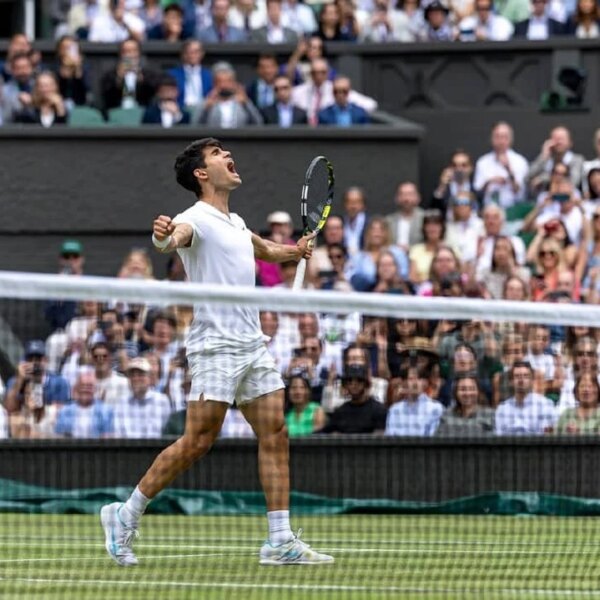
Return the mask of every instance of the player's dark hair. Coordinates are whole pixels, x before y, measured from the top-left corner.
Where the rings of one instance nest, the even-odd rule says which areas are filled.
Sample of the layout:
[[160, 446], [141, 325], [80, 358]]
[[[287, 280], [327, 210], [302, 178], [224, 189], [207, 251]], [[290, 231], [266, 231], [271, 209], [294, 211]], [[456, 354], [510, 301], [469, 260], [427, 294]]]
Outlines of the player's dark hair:
[[176, 158], [174, 166], [177, 182], [186, 189], [194, 193], [198, 198], [202, 197], [202, 189], [194, 174], [195, 169], [206, 167], [204, 152], [205, 148], [212, 147], [223, 148], [222, 144], [217, 138], [203, 138], [190, 143]]

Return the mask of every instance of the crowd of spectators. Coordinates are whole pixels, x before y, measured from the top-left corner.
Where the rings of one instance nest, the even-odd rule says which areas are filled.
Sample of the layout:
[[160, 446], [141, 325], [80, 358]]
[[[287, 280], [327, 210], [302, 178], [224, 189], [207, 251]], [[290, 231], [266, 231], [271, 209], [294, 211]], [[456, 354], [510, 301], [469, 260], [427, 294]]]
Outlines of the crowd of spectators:
[[[263, 124], [287, 127], [300, 124], [346, 126], [371, 123], [378, 101], [356, 91], [349, 78], [335, 71], [324, 56], [324, 42], [366, 43], [501, 40], [516, 38], [538, 40], [556, 36], [600, 37], [600, 6], [593, 0], [420, 0], [337, 0], [325, 3], [280, 0], [48, 0], [49, 13], [56, 39], [56, 51], [52, 64], [45, 64], [26, 36], [17, 32], [11, 39], [0, 71], [0, 123], [32, 123], [48, 127], [71, 122], [79, 124], [92, 117], [78, 109], [93, 106], [111, 123], [150, 124], [168, 127], [191, 124], [227, 128]], [[204, 44], [233, 44], [241, 42], [267, 44], [296, 44], [296, 50], [282, 63], [273, 53], [259, 56], [254, 79], [240, 82], [234, 65], [218, 60], [209, 68], [203, 65]], [[120, 44], [113, 69], [92, 76], [79, 41]], [[141, 44], [148, 40], [183, 45], [178, 66], [160, 72], [145, 60]], [[127, 109], [130, 117], [111, 116], [116, 109]]]
[[[260, 316], [270, 351], [287, 383], [287, 423], [291, 435], [342, 433], [384, 433], [388, 435], [498, 435], [599, 432], [599, 329], [514, 322], [493, 323], [482, 320], [443, 320], [385, 319], [362, 314], [277, 313], [265, 311]], [[554, 127], [540, 146], [540, 154], [529, 159], [514, 151], [511, 125], [500, 121], [490, 132], [491, 151], [476, 159], [464, 149], [455, 150], [430, 198], [422, 198], [416, 182], [400, 181], [386, 215], [371, 214], [365, 190], [353, 185], [344, 191], [339, 213], [330, 216], [308, 266], [305, 286], [333, 293], [356, 291], [400, 296], [471, 298], [554, 303], [598, 303], [600, 299], [600, 129], [593, 134], [597, 155], [589, 161], [575, 151], [567, 127]], [[182, 433], [190, 380], [185, 354], [185, 336], [193, 315], [190, 307], [156, 308], [150, 304], [46, 302], [44, 317], [51, 332], [45, 339], [25, 339], [23, 361], [15, 367], [14, 377], [4, 383], [0, 431], [13, 437], [155, 437]], [[265, 290], [292, 285], [297, 263], [271, 264], [256, 260], [256, 281]], [[124, 258], [117, 277], [147, 280], [155, 277], [148, 251], [136, 247]], [[73, 278], [85, 271], [83, 248], [78, 240], [65, 240], [59, 251], [59, 272]], [[294, 243], [294, 222], [286, 211], [269, 213], [263, 235], [281, 243]], [[225, 422], [223, 435], [253, 435], [235, 408]], [[180, 281], [185, 277], [177, 254], [170, 256], [166, 279]]]

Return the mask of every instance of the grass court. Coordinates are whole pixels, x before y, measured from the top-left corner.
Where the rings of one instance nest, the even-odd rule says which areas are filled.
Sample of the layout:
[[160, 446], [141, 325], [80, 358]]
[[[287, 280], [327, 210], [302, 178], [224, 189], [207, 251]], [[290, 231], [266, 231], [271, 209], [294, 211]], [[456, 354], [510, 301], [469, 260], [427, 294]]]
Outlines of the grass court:
[[266, 533], [266, 518], [245, 516], [199, 517], [146, 515], [135, 548], [141, 565], [122, 569], [109, 559], [103, 548], [103, 534], [97, 516], [1, 514], [0, 519], [0, 597], [4, 600], [64, 600], [263, 599], [378, 600], [382, 599], [507, 600], [600, 598], [600, 521], [594, 518], [540, 517], [354, 515], [293, 518], [293, 524], [303, 526], [305, 540], [319, 550], [335, 555], [336, 564], [325, 566], [260, 567], [256, 556]]

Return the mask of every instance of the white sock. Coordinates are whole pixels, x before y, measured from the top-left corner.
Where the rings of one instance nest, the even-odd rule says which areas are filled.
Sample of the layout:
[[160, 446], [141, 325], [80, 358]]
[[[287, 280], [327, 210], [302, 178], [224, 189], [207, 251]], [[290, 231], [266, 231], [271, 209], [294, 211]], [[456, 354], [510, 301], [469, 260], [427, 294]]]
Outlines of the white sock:
[[290, 540], [293, 536], [289, 521], [289, 510], [280, 510], [267, 512], [269, 531], [269, 540], [272, 545], [276, 546], [284, 543]]
[[145, 511], [148, 504], [150, 503], [151, 499], [147, 498], [140, 490], [137, 486], [122, 508], [120, 514], [124, 519], [125, 523], [128, 525], [136, 525]]

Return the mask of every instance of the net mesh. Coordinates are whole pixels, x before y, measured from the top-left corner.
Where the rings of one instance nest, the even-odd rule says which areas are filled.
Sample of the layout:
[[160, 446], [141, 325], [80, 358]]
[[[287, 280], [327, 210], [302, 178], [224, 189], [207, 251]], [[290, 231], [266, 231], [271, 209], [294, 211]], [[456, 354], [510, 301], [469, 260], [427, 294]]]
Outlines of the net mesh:
[[[597, 324], [600, 308], [591, 306], [304, 290], [298, 294], [282, 288], [225, 288], [182, 283], [0, 272], [0, 377], [2, 384], [0, 487], [1, 597], [120, 598], [282, 598], [476, 598], [594, 597], [597, 587], [595, 572], [598, 503], [598, 413]], [[125, 570], [109, 558], [99, 516], [102, 507], [126, 500], [158, 455], [183, 435], [196, 379], [214, 394], [216, 380], [227, 395], [223, 374], [251, 397], [274, 380], [247, 373], [255, 363], [268, 372], [271, 361], [285, 383], [285, 419], [290, 438], [291, 526], [313, 549], [335, 557], [332, 565], [281, 570], [257, 569], [268, 530], [264, 490], [281, 500], [287, 477], [258, 462], [259, 450], [268, 456], [273, 434], [258, 438], [246, 419], [244, 397], [228, 411], [212, 450], [182, 473], [149, 504], [133, 547], [140, 564]], [[246, 357], [222, 345], [198, 362], [185, 346], [196, 303], [224, 313], [241, 306], [257, 311], [269, 356]], [[194, 451], [199, 455], [211, 445], [205, 436]], [[274, 419], [269, 410], [260, 419]]]

